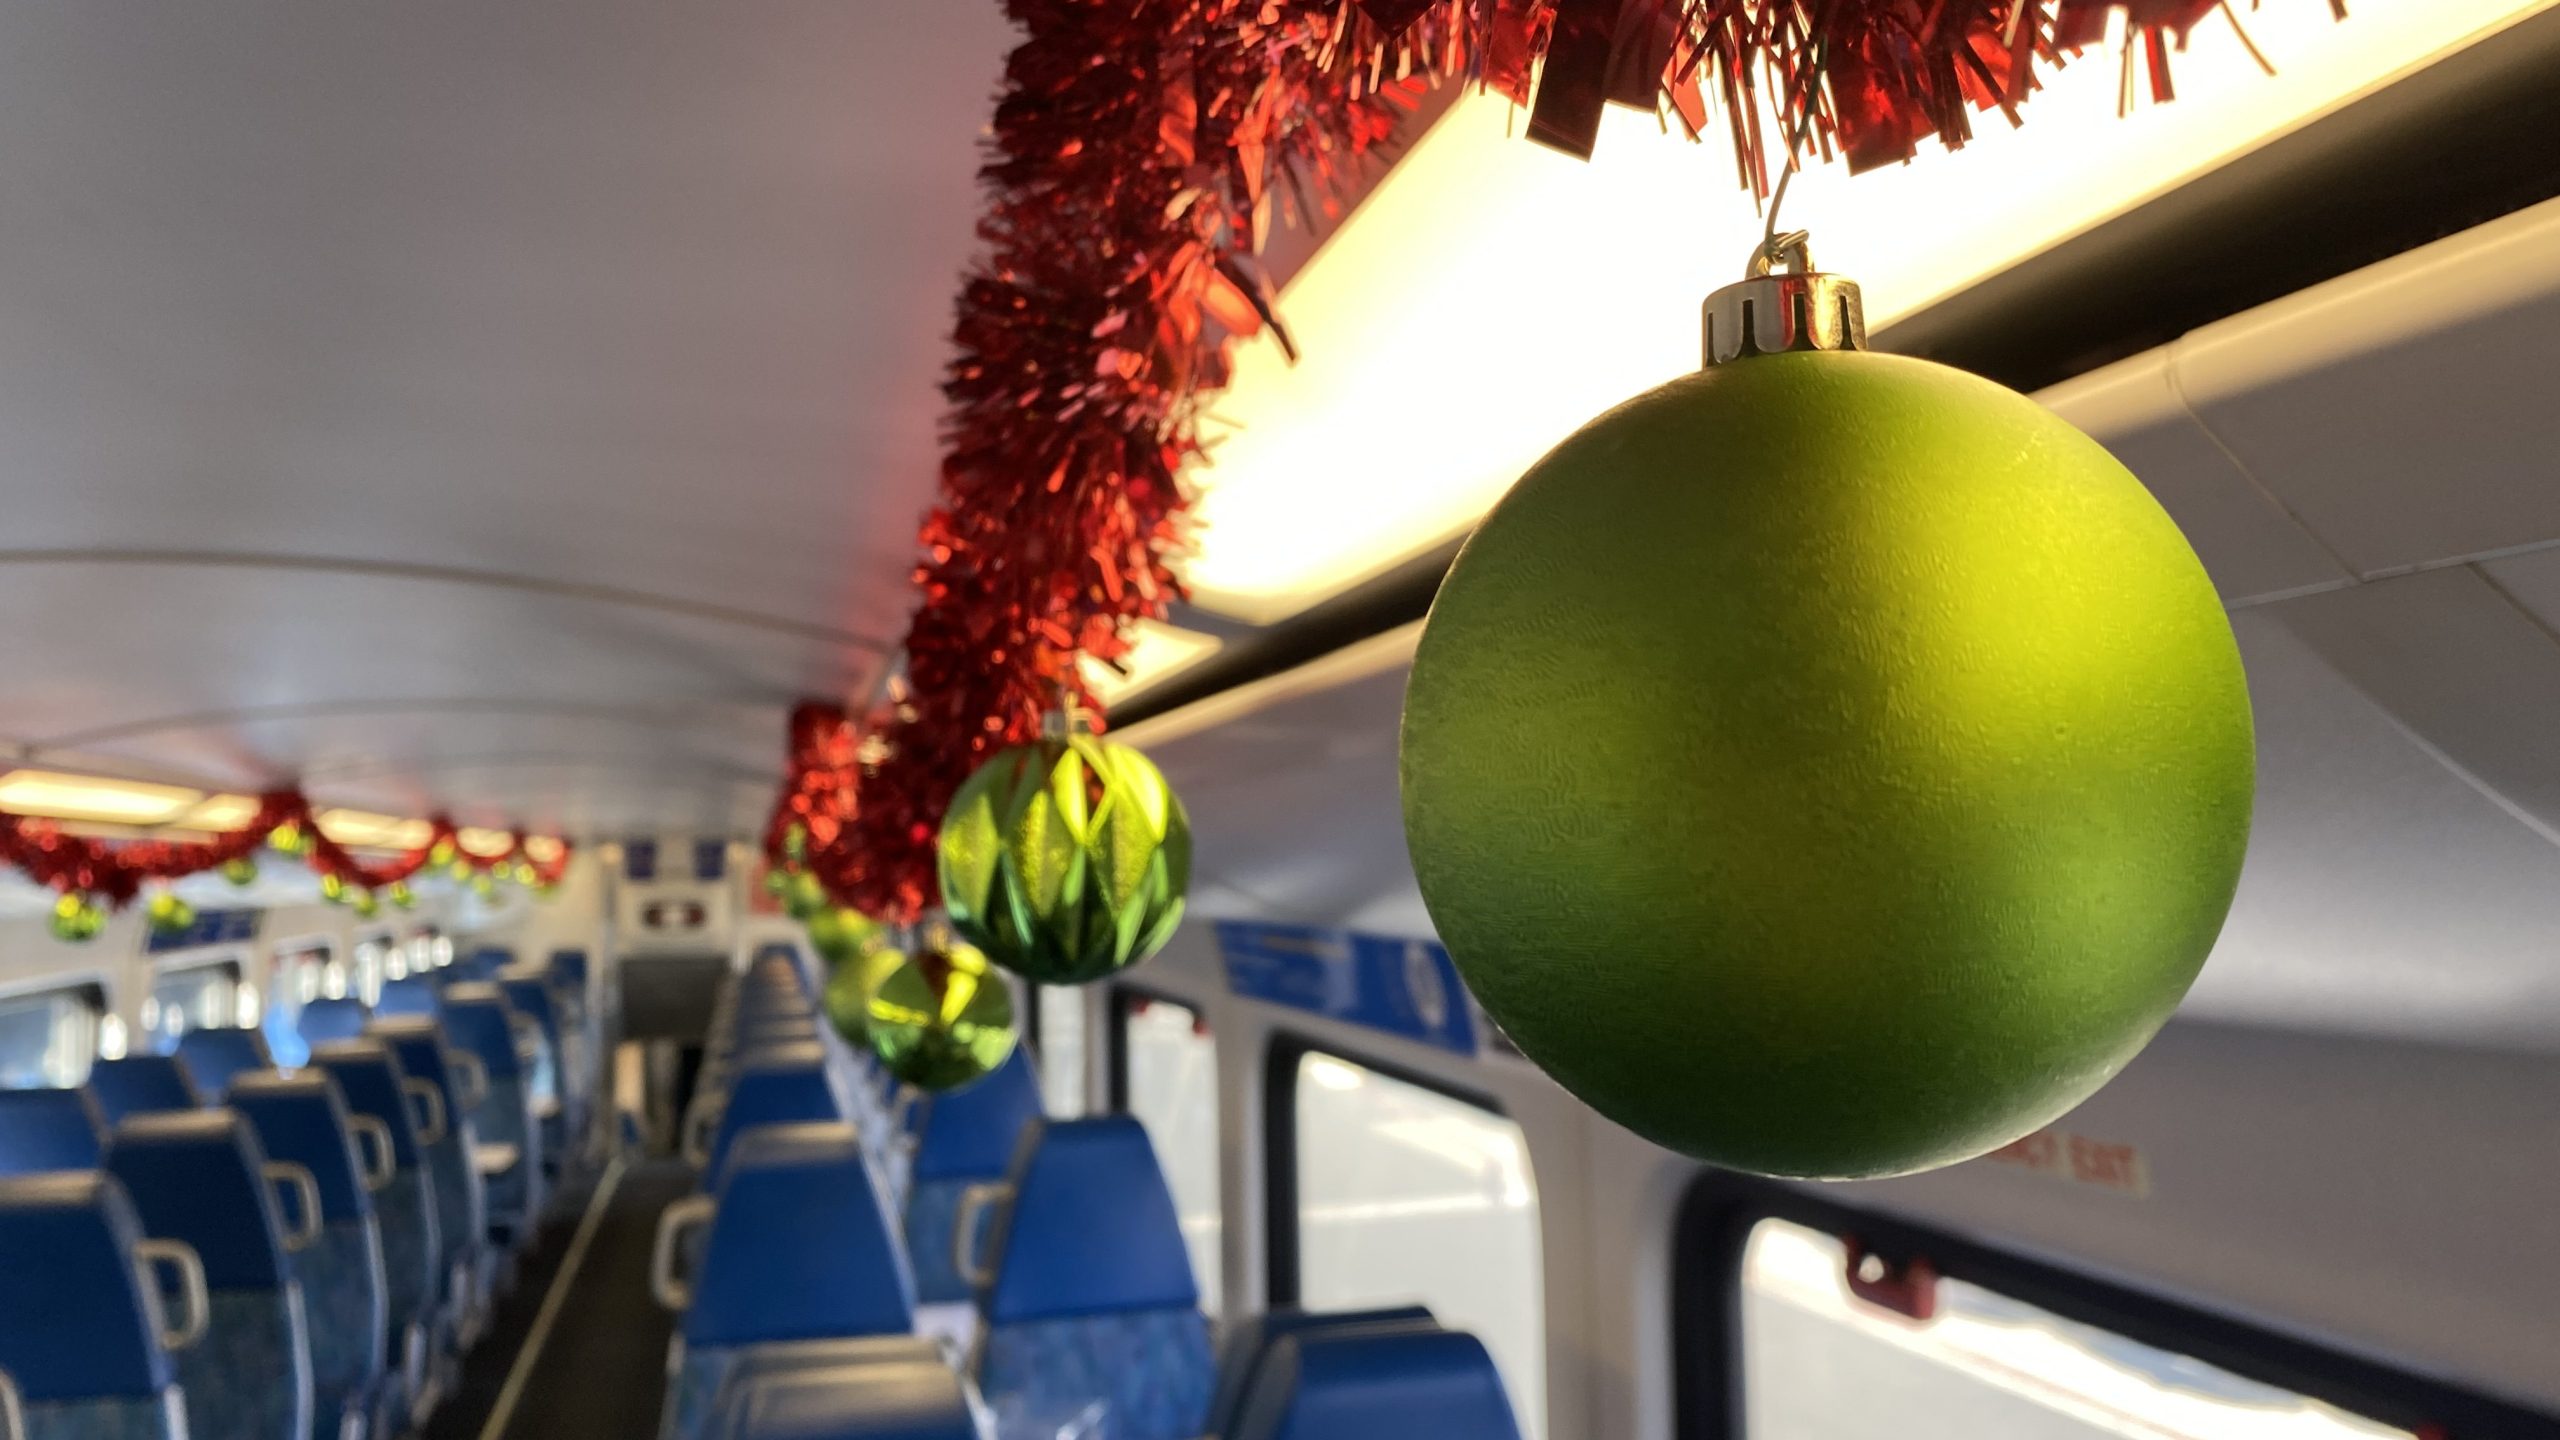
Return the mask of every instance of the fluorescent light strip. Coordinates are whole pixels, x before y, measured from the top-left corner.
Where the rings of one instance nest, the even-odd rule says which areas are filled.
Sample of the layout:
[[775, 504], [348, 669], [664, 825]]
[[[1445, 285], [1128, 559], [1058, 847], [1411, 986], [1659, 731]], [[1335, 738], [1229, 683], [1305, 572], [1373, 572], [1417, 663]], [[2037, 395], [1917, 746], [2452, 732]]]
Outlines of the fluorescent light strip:
[[[1213, 408], [1214, 456], [1196, 475], [1200, 547], [1185, 569], [1199, 608], [1257, 624], [1280, 620], [1463, 532], [1545, 450], [1606, 408], [1698, 366], [1699, 301], [1738, 274], [1763, 225], [1719, 132], [1700, 145], [1665, 133], [1654, 117], [1612, 107], [1592, 162], [1579, 162], [1516, 138], [1517, 117], [1498, 96], [1463, 98], [1404, 158], [1281, 295], [1281, 310], [1307, 359], [1292, 367], [1267, 335], [1239, 347], [1233, 385]], [[2269, 79], [2221, 21], [2207, 21], [2176, 66], [2182, 100], [2119, 119], [2117, 56], [2095, 50], [2047, 81], [2015, 131], [1994, 111], [1964, 150], [1853, 178], [1837, 165], [1806, 170], [1789, 191], [1785, 223], [1812, 231], [1817, 263], [1860, 280], [1875, 325], [1978, 281], [2259, 146], [2412, 69], [2560, 0], [2370, 0], [2339, 24], [2322, 4], [2290, 1], [2246, 12], [2248, 34], [2279, 68]]]
[[51, 818], [142, 825], [162, 824], [197, 806], [205, 797], [202, 791], [177, 787], [24, 769], [0, 776], [0, 807], [17, 813]]

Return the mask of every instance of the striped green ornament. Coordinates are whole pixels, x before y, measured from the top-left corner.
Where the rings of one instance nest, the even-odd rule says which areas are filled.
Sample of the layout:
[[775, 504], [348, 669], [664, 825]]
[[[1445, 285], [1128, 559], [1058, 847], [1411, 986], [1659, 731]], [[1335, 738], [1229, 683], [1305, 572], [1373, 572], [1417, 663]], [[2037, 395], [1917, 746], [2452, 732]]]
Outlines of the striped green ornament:
[[1043, 740], [1001, 751], [964, 782], [946, 815], [939, 840], [939, 881], [951, 925], [999, 965], [1037, 983], [1071, 985], [1098, 980], [1146, 959], [1163, 945], [1179, 923], [1187, 891], [1191, 848], [1187, 816], [1156, 766], [1136, 749], [1082, 732], [1071, 723], [1053, 723]]

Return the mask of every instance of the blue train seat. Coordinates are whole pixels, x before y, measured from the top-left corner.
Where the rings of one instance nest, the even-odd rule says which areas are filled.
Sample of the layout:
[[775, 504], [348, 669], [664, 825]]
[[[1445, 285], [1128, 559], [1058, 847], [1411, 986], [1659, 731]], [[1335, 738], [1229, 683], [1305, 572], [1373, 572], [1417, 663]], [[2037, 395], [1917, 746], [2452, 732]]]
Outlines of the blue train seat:
[[[384, 1256], [371, 1191], [373, 1182], [388, 1179], [392, 1160], [387, 1133], [367, 1146], [371, 1160], [359, 1154], [357, 1118], [346, 1108], [339, 1085], [324, 1072], [308, 1070], [292, 1077], [272, 1072], [245, 1073], [233, 1081], [227, 1102], [248, 1120], [270, 1158], [302, 1165], [314, 1176], [321, 1208], [320, 1233], [293, 1261], [303, 1294], [314, 1391], [311, 1440], [336, 1440], [349, 1416], [369, 1420], [388, 1359]], [[377, 1129], [381, 1123], [367, 1118], [363, 1126]]]
[[1204, 1433], [1223, 1436], [1232, 1430], [1271, 1350], [1285, 1337], [1352, 1331], [1365, 1333], [1379, 1327], [1402, 1329], [1437, 1329], [1437, 1321], [1426, 1306], [1408, 1305], [1346, 1312], [1312, 1312], [1296, 1307], [1280, 1307], [1234, 1324], [1221, 1339], [1217, 1376]]
[[358, 1038], [371, 1018], [371, 1009], [359, 999], [352, 997], [321, 997], [304, 1003], [296, 1021], [296, 1030], [307, 1046]]
[[380, 1125], [390, 1150], [390, 1174], [372, 1194], [384, 1261], [387, 1336], [385, 1361], [396, 1370], [405, 1397], [418, 1398], [425, 1388], [428, 1351], [441, 1348], [443, 1318], [440, 1308], [450, 1265], [421, 1138], [421, 1121], [433, 1121], [425, 1140], [440, 1141], [445, 1121], [438, 1103], [422, 1118], [418, 1099], [392, 1051], [375, 1040], [364, 1039], [315, 1045], [308, 1071], [327, 1075], [338, 1083], [351, 1115]]
[[1189, 1440], [1201, 1433], [1215, 1377], [1210, 1340], [1172, 1198], [1144, 1127], [1129, 1116], [1047, 1123], [1027, 1135], [1011, 1181], [1012, 1197], [999, 1223], [991, 1280], [979, 1298], [983, 1324], [976, 1376], [1005, 1440], [1054, 1437], [1061, 1426], [1098, 1413], [1112, 1440]]
[[[804, 1342], [909, 1332], [913, 1322], [913, 1287], [874, 1174], [852, 1127], [838, 1122], [759, 1126], [738, 1139], [729, 1169], [716, 1193], [680, 1202], [663, 1216], [653, 1277], [661, 1300], [682, 1312], [665, 1435], [695, 1440], [707, 1433], [712, 1404], [731, 1369], [748, 1355]], [[673, 1267], [691, 1229], [708, 1225], [692, 1281], [676, 1281]]]
[[517, 1028], [518, 1019], [495, 984], [464, 982], [447, 987], [441, 1019], [452, 1050], [467, 1057], [477, 1072], [467, 1100], [474, 1133], [473, 1161], [485, 1188], [488, 1219], [493, 1239], [508, 1247], [531, 1234], [544, 1206], [541, 1135], [535, 1113], [531, 1072]]
[[846, 1112], [827, 1066], [826, 1052], [820, 1043], [813, 1041], [778, 1045], [743, 1056], [713, 1123], [697, 1127], [708, 1135], [696, 1134], [688, 1157], [703, 1169], [706, 1189], [715, 1189], [731, 1148], [742, 1133], [765, 1124], [846, 1120]]
[[242, 1117], [228, 1108], [134, 1115], [114, 1128], [104, 1166], [130, 1194], [146, 1235], [186, 1243], [200, 1259], [207, 1298], [206, 1336], [177, 1356], [190, 1440], [306, 1440], [312, 1403], [308, 1338], [288, 1245], [308, 1245], [319, 1216], [287, 1233], [273, 1183], [298, 1173], [303, 1187], [314, 1183], [299, 1166], [273, 1168]]
[[[392, 1050], [413, 1094], [432, 1097], [419, 1139], [422, 1163], [433, 1193], [448, 1277], [438, 1308], [453, 1321], [463, 1345], [476, 1338], [494, 1274], [494, 1251], [489, 1242], [485, 1188], [472, 1156], [478, 1140], [438, 1021], [420, 1017], [376, 1018], [367, 1035]], [[426, 1121], [441, 1117], [441, 1130]]]
[[514, 963], [514, 953], [506, 948], [483, 946], [459, 957], [449, 969], [451, 977], [448, 983], [489, 983], [494, 981], [499, 973]]
[[981, 1417], [967, 1381], [953, 1371], [933, 1342], [910, 1337], [873, 1337], [804, 1347], [774, 1363], [746, 1362], [733, 1373], [714, 1406], [711, 1440], [982, 1440]]
[[192, 1029], [179, 1036], [175, 1054], [204, 1103], [220, 1104], [235, 1076], [248, 1072], [272, 1069], [276, 1062], [264, 1032], [256, 1029], [224, 1027]]
[[975, 1292], [955, 1264], [955, 1223], [963, 1195], [972, 1187], [1002, 1181], [1009, 1172], [1025, 1129], [1043, 1116], [1037, 1075], [1019, 1046], [995, 1072], [969, 1086], [919, 1101], [914, 1114], [918, 1140], [910, 1168], [903, 1231], [914, 1268], [920, 1304], [968, 1302]]
[[0, 1090], [0, 1177], [96, 1168], [103, 1148], [107, 1122], [95, 1097], [80, 1089], [35, 1089], [31, 1090]]
[[202, 1098], [177, 1057], [145, 1054], [95, 1062], [86, 1087], [95, 1098], [109, 1128], [134, 1115], [161, 1111], [199, 1109]]
[[413, 973], [383, 982], [373, 1007], [375, 1019], [402, 1017], [432, 1017], [438, 1013], [441, 990], [432, 973]]
[[142, 1289], [145, 1264], [181, 1271], [180, 1294], [198, 1298], [203, 1291], [195, 1257], [182, 1245], [148, 1243], [122, 1186], [101, 1172], [85, 1170], [0, 1179], [0, 1337], [0, 1370], [15, 1384], [29, 1440], [82, 1436], [118, 1437], [122, 1440], [173, 1440], [186, 1434], [169, 1346], [193, 1344], [206, 1318], [200, 1311], [172, 1306], [177, 1332], [163, 1335]]
[[533, 1026], [541, 1041], [530, 1082], [543, 1142], [543, 1162], [546, 1175], [557, 1178], [571, 1161], [572, 1137], [584, 1134], [588, 1085], [584, 1068], [572, 1063], [572, 1036], [562, 1028], [557, 1000], [549, 980], [527, 967], [514, 967], [497, 982], [509, 1005]]
[[1519, 1440], [1520, 1433], [1496, 1367], [1480, 1341], [1467, 1333], [1418, 1328], [1358, 1327], [1288, 1336], [1274, 1343], [1229, 1440], [1407, 1440], [1419, 1434], [1438, 1440]]

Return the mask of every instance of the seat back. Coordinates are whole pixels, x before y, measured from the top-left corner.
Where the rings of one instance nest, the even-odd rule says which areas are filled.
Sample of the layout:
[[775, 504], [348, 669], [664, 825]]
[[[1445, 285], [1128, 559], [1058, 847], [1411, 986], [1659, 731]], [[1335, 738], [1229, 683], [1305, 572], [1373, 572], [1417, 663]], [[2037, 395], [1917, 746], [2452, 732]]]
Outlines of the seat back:
[[146, 1301], [137, 1247], [143, 1235], [122, 1186], [101, 1172], [59, 1172], [0, 1179], [0, 1333], [0, 1369], [15, 1381], [34, 1436], [52, 1433], [164, 1437], [172, 1435], [174, 1370], [152, 1308]]
[[458, 982], [491, 983], [501, 971], [514, 963], [514, 953], [506, 948], [483, 946], [457, 958], [451, 969]]
[[307, 1046], [358, 1038], [371, 1017], [371, 1009], [359, 999], [351, 997], [321, 997], [305, 1002], [296, 1021], [296, 1029]]
[[1003, 1179], [1011, 1167], [1025, 1129], [1043, 1116], [1037, 1077], [1019, 1045], [1002, 1066], [976, 1083], [919, 1101], [911, 1118], [918, 1134], [904, 1216], [904, 1234], [915, 1271], [920, 1304], [967, 1302], [974, 1290], [955, 1265], [955, 1225], [962, 1198], [970, 1188]]
[[1519, 1440], [1520, 1433], [1496, 1367], [1480, 1341], [1467, 1333], [1417, 1328], [1357, 1327], [1287, 1336], [1273, 1344], [1229, 1440], [1406, 1440], [1421, 1434], [1440, 1440]]
[[384, 1258], [387, 1324], [395, 1337], [424, 1322], [447, 1260], [433, 1188], [419, 1140], [415, 1104], [403, 1089], [407, 1078], [390, 1050], [375, 1040], [365, 1039], [315, 1044], [308, 1072], [329, 1075], [338, 1085], [351, 1114], [382, 1124], [392, 1155], [392, 1174], [372, 1195]]
[[191, 1029], [180, 1036], [175, 1054], [204, 1103], [220, 1103], [235, 1077], [246, 1072], [270, 1069], [276, 1064], [265, 1034], [254, 1029], [226, 1027]]
[[205, 1341], [178, 1354], [177, 1372], [192, 1436], [290, 1437], [306, 1432], [312, 1404], [308, 1337], [268, 1160], [242, 1116], [230, 1108], [133, 1115], [114, 1128], [104, 1166], [125, 1187], [148, 1236], [186, 1243], [200, 1259], [209, 1303]]
[[96, 1169], [103, 1148], [106, 1124], [95, 1096], [79, 1089], [0, 1090], [0, 1177], [66, 1170]]
[[1280, 1307], [1234, 1324], [1223, 1336], [1205, 1434], [1224, 1436], [1232, 1429], [1272, 1347], [1284, 1338], [1381, 1326], [1424, 1329], [1437, 1328], [1437, 1322], [1426, 1306], [1411, 1305], [1345, 1312], [1311, 1312], [1295, 1307]]
[[813, 1041], [779, 1044], [741, 1056], [707, 1149], [695, 1157], [705, 1164], [706, 1188], [716, 1189], [730, 1151], [740, 1135], [761, 1125], [822, 1121], [843, 1121], [846, 1117], [826, 1069], [826, 1053], [821, 1043]]
[[1012, 1177], [1013, 1200], [999, 1223], [992, 1280], [980, 1298], [985, 1327], [979, 1358], [979, 1381], [1005, 1432], [1061, 1424], [1099, 1411], [1115, 1440], [1186, 1440], [1201, 1433], [1215, 1377], [1209, 1338], [1174, 1204], [1144, 1127], [1129, 1116], [1047, 1123], [1027, 1134]]
[[383, 1043], [398, 1060], [404, 1076], [432, 1094], [445, 1122], [442, 1134], [421, 1134], [419, 1143], [434, 1199], [447, 1262], [477, 1254], [484, 1244], [488, 1222], [485, 1191], [470, 1154], [478, 1138], [455, 1073], [446, 1053], [445, 1035], [438, 1021], [422, 1017], [376, 1018], [367, 1035]]
[[711, 1440], [979, 1440], [982, 1432], [967, 1382], [953, 1371], [931, 1342], [907, 1337], [882, 1337], [789, 1348], [766, 1361], [753, 1358], [740, 1366], [714, 1404]]
[[439, 989], [432, 972], [411, 974], [383, 982], [373, 1007], [373, 1015], [376, 1020], [399, 1017], [433, 1017], [438, 1011], [440, 995]]
[[316, 1404], [325, 1431], [335, 1433], [337, 1419], [360, 1404], [385, 1364], [388, 1320], [385, 1263], [369, 1179], [389, 1179], [389, 1138], [380, 1139], [371, 1176], [359, 1154], [352, 1113], [345, 1106], [339, 1084], [325, 1071], [314, 1068], [289, 1077], [272, 1071], [243, 1074], [233, 1082], [228, 1103], [248, 1120], [270, 1158], [300, 1164], [312, 1173], [318, 1190], [322, 1227], [314, 1242], [294, 1259], [303, 1294]]
[[469, 1111], [479, 1146], [513, 1148], [515, 1164], [484, 1175], [491, 1221], [511, 1231], [520, 1231], [541, 1210], [541, 1136], [533, 1117], [532, 1076], [519, 1045], [518, 1019], [495, 984], [464, 982], [447, 987], [440, 1019], [453, 1049], [476, 1060], [482, 1084]]
[[87, 1084], [110, 1128], [136, 1114], [200, 1108], [203, 1100], [181, 1062], [174, 1056], [144, 1054], [94, 1062]]

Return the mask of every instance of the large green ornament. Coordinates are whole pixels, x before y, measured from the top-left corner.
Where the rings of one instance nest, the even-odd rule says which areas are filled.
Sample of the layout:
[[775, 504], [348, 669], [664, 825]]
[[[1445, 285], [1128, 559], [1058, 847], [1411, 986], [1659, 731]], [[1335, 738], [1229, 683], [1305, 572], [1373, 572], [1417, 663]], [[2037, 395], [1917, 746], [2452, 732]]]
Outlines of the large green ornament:
[[966, 944], [925, 945], [882, 975], [871, 991], [867, 1007], [866, 1038], [873, 1052], [896, 1079], [930, 1092], [953, 1089], [982, 1077], [1002, 1064], [1018, 1043], [1009, 984], [988, 965], [987, 957]]
[[58, 897], [48, 921], [50, 933], [56, 938], [70, 943], [83, 943], [95, 939], [103, 929], [107, 919], [105, 910], [90, 897], [76, 892], [66, 892]]
[[870, 1046], [870, 1007], [883, 980], [906, 964], [907, 956], [898, 950], [884, 947], [859, 951], [832, 963], [822, 1002], [830, 1022], [843, 1039], [856, 1046]]
[[1039, 983], [1069, 985], [1094, 981], [1148, 958], [1170, 937], [1180, 920], [1187, 891], [1191, 847], [1187, 816], [1158, 769], [1136, 749], [1081, 732], [1069, 721], [1035, 744], [1007, 748], [984, 763], [956, 792], [938, 840], [940, 889], [952, 926], [1007, 969]]
[[2104, 449], [2031, 401], [1985, 380], [1918, 360], [1851, 352], [1863, 335], [1832, 277], [1798, 274], [1757, 280], [1757, 350], [1710, 301], [1710, 333], [1731, 359], [1626, 403], [1567, 439], [1525, 475], [1468, 541], [1434, 604], [1408, 681], [1401, 743], [1408, 848], [1428, 911], [1476, 997], [1526, 1054], [1601, 1112], [1656, 1142], [1731, 1169], [1798, 1177], [1874, 1177], [1940, 1166], [1994, 1149], [2060, 1116], [2112, 1077], [2175, 1010], [2216, 939], [2237, 885], [2253, 805], [2253, 726], [2240, 656], [2212, 583], [2166, 513]]

